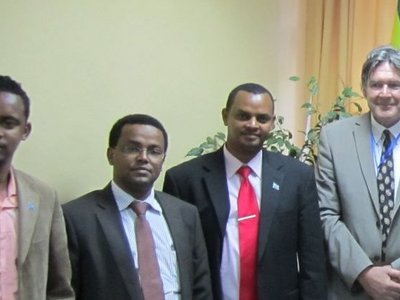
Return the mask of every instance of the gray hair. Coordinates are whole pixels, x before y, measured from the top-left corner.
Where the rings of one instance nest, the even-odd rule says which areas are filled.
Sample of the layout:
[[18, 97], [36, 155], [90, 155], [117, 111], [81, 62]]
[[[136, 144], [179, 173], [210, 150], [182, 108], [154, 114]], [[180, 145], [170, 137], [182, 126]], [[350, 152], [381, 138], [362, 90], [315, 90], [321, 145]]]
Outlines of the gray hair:
[[366, 88], [371, 75], [375, 70], [381, 63], [387, 62], [393, 67], [400, 73], [400, 50], [389, 45], [384, 46], [378, 47], [372, 50], [367, 56], [367, 58], [363, 65], [362, 69], [361, 80], [361, 87], [364, 94], [365, 95]]

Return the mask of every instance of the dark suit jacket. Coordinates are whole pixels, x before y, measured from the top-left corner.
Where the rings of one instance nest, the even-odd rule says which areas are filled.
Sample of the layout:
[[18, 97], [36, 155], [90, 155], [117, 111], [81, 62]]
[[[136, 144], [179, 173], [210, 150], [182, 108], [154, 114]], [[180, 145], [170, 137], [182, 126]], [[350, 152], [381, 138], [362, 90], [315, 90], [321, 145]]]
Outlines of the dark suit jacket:
[[[312, 168], [293, 159], [280, 154], [263, 151], [262, 191], [260, 210], [260, 226], [258, 260], [258, 291], [259, 299], [279, 300], [292, 299], [325, 299], [325, 260], [321, 227], [315, 182]], [[164, 184], [164, 191], [196, 205], [199, 210], [208, 251], [214, 297], [216, 299], [222, 299], [220, 278], [219, 273], [221, 261], [224, 234], [230, 208], [223, 153], [222, 149], [192, 160], [172, 168], [166, 172]], [[297, 256], [298, 252], [300, 270], [298, 271]]]
[[[118, 209], [109, 184], [105, 189], [91, 192], [75, 200], [63, 205], [64, 214], [67, 228], [68, 241], [73, 274], [72, 283], [75, 290], [77, 300], [113, 300], [144, 299], [138, 277]], [[206, 251], [199, 218], [196, 208], [167, 194], [155, 191], [155, 197], [161, 206], [173, 240], [177, 256], [181, 289], [181, 300], [202, 299], [212, 299]]]

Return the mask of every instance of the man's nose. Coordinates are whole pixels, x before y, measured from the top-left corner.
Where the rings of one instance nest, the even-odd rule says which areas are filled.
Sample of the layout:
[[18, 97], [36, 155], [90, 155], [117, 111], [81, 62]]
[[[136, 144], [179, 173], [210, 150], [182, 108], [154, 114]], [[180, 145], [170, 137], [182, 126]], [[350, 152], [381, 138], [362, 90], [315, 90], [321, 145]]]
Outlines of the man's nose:
[[145, 148], [143, 148], [138, 154], [137, 158], [141, 160], [148, 160], [148, 156], [147, 149]]
[[380, 94], [381, 97], [386, 97], [391, 96], [391, 90], [387, 84], [384, 84], [382, 87]]
[[247, 123], [249, 127], [254, 127], [258, 126], [258, 122], [256, 118], [257, 117], [251, 117], [248, 121]]

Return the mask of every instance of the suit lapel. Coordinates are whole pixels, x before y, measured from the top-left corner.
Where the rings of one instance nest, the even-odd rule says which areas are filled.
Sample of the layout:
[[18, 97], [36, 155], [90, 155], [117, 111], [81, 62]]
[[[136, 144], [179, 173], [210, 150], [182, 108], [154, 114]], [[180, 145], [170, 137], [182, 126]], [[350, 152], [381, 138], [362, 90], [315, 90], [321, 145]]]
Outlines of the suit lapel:
[[35, 190], [31, 188], [31, 183], [17, 171], [15, 170], [14, 174], [15, 174], [18, 201], [19, 209], [18, 208], [19, 216], [18, 218], [19, 222], [19, 230], [20, 234], [19, 241], [19, 264], [23, 265], [27, 256], [27, 254], [31, 244], [34, 230], [38, 217], [40, 205], [40, 199], [39, 194], [35, 192]]
[[269, 233], [276, 209], [279, 205], [280, 191], [283, 182], [284, 174], [279, 170], [282, 165], [282, 161], [275, 159], [279, 157], [277, 156], [273, 161], [270, 156], [271, 154], [266, 151], [263, 151], [262, 178], [260, 210], [259, 249], [258, 258], [260, 259], [262, 256], [266, 246]]
[[129, 244], [126, 238], [125, 233], [120, 216], [110, 185], [108, 185], [104, 190], [104, 197], [98, 200], [98, 209], [96, 213], [97, 218], [106, 238], [110, 250], [113, 256], [113, 260], [115, 261], [125, 283], [128, 291], [130, 294], [132, 299], [137, 296], [132, 289], [132, 282], [139, 282], [139, 278], [133, 260], [132, 255], [130, 251]]
[[227, 186], [226, 177], [225, 165], [223, 153], [223, 148], [221, 148], [210, 156], [211, 159], [206, 162], [203, 166], [204, 171], [205, 171], [203, 179], [205, 185], [218, 219], [219, 229], [222, 237], [225, 233], [226, 224], [228, 219], [230, 209], [229, 198], [229, 194]]
[[359, 166], [363, 175], [370, 197], [377, 214], [379, 215], [379, 209], [378, 194], [374, 161], [372, 145], [371, 138], [371, 131], [370, 114], [366, 114], [361, 117], [355, 122], [353, 134], [354, 138], [355, 145], [355, 149], [357, 153]]

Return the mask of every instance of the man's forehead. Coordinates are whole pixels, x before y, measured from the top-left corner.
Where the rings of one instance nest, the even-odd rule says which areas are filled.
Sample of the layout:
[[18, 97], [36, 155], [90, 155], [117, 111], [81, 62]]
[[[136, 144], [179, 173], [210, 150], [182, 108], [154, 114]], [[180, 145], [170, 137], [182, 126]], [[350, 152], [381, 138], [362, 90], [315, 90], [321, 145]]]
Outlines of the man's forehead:
[[146, 124], [125, 124], [122, 129], [121, 137], [123, 137], [127, 142], [134, 143], [141, 143], [153, 141], [159, 141], [160, 143], [164, 143], [164, 137], [162, 131], [158, 128], [154, 126]]

